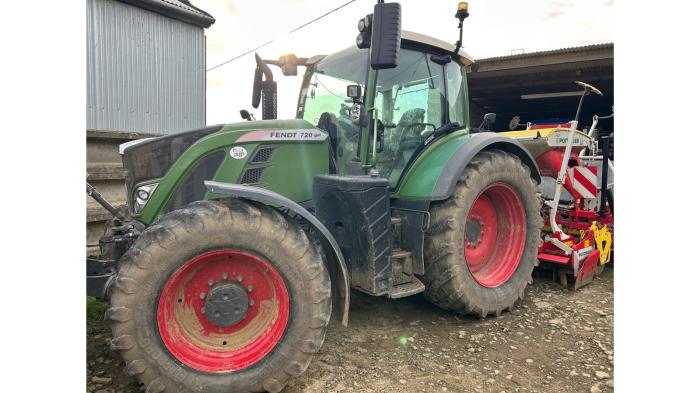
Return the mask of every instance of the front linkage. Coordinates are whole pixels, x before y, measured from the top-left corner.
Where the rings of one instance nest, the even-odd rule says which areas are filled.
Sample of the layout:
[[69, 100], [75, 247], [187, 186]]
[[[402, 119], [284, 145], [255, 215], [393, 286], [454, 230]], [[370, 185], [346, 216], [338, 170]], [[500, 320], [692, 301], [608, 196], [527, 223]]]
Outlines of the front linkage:
[[126, 205], [115, 207], [105, 200], [99, 192], [91, 185], [87, 183], [86, 193], [114, 216], [107, 223], [104, 235], [99, 239], [100, 255], [96, 258], [86, 257], [86, 286], [86, 295], [108, 300], [109, 288], [116, 273], [116, 263], [131, 246], [145, 228], [144, 224], [136, 220], [131, 219]]

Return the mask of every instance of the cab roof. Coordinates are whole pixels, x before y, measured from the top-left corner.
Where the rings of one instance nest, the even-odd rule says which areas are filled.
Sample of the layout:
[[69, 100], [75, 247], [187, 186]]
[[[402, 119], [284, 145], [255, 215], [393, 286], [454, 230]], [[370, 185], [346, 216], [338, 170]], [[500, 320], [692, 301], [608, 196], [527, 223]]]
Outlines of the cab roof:
[[[454, 52], [455, 45], [439, 39], [422, 34], [402, 29], [401, 36], [402, 41], [406, 41], [437, 49], [445, 54]], [[474, 63], [474, 59], [467, 52], [462, 49], [460, 49], [458, 53], [461, 63], [466, 66]], [[325, 55], [318, 55], [310, 57], [306, 62], [306, 65], [315, 64], [327, 56]]]
[[[402, 40], [409, 41], [423, 45], [432, 47], [449, 53], [453, 52], [455, 48], [455, 44], [451, 44], [445, 41], [422, 34], [406, 30], [402, 30], [401, 36]], [[474, 63], [474, 59], [461, 48], [458, 53], [460, 60], [464, 65], [468, 65]]]

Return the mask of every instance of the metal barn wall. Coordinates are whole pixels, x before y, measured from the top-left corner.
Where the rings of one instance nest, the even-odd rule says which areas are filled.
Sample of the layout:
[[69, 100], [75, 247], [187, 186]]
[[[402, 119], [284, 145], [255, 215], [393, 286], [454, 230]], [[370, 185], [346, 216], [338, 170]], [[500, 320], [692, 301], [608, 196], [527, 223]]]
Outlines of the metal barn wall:
[[205, 126], [205, 41], [203, 29], [165, 16], [112, 0], [87, 0], [87, 129], [146, 133], [169, 134]]

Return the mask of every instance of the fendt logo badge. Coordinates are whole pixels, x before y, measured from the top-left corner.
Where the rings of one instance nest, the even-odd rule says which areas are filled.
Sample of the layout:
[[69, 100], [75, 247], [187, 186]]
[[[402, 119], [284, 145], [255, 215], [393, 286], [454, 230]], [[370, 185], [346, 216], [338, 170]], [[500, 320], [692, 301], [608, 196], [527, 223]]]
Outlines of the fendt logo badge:
[[316, 129], [291, 129], [289, 130], [258, 130], [249, 132], [240, 137], [236, 142], [239, 143], [243, 142], [264, 141], [289, 141], [322, 142], [329, 136], [326, 132]]
[[230, 150], [230, 154], [232, 158], [237, 159], [242, 159], [246, 157], [247, 155], [247, 150], [243, 147], [239, 146], [235, 146]]

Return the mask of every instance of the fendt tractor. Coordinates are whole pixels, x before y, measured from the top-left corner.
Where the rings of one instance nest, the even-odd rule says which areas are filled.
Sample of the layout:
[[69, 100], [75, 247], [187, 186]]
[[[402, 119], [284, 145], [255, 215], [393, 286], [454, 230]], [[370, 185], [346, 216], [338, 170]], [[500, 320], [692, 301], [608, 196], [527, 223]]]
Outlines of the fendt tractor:
[[[302, 374], [322, 345], [332, 312], [347, 326], [351, 288], [373, 296], [400, 298], [420, 293], [436, 305], [457, 314], [499, 315], [523, 298], [537, 260], [542, 224], [538, 163], [516, 138], [470, 128], [466, 74], [474, 60], [462, 50], [462, 23], [469, 16], [466, 2], [458, 5], [459, 39], [455, 45], [401, 29], [401, 5], [381, 2], [357, 24], [360, 31], [355, 45], [326, 56], [299, 58], [291, 54], [270, 62], [256, 56], [253, 107], [262, 103], [262, 120], [254, 121], [249, 113], [241, 112], [249, 120], [129, 143], [120, 147], [127, 175], [127, 205], [116, 208], [107, 204], [89, 184], [87, 191], [114, 215], [101, 242], [101, 256], [88, 260], [88, 293], [111, 301], [105, 316], [112, 328], [111, 347], [123, 356], [126, 373], [140, 379], [147, 392], [225, 392], [280, 391], [292, 377]], [[269, 65], [279, 66], [284, 75], [296, 75], [298, 67], [306, 67], [294, 120], [276, 120], [276, 85]]]

